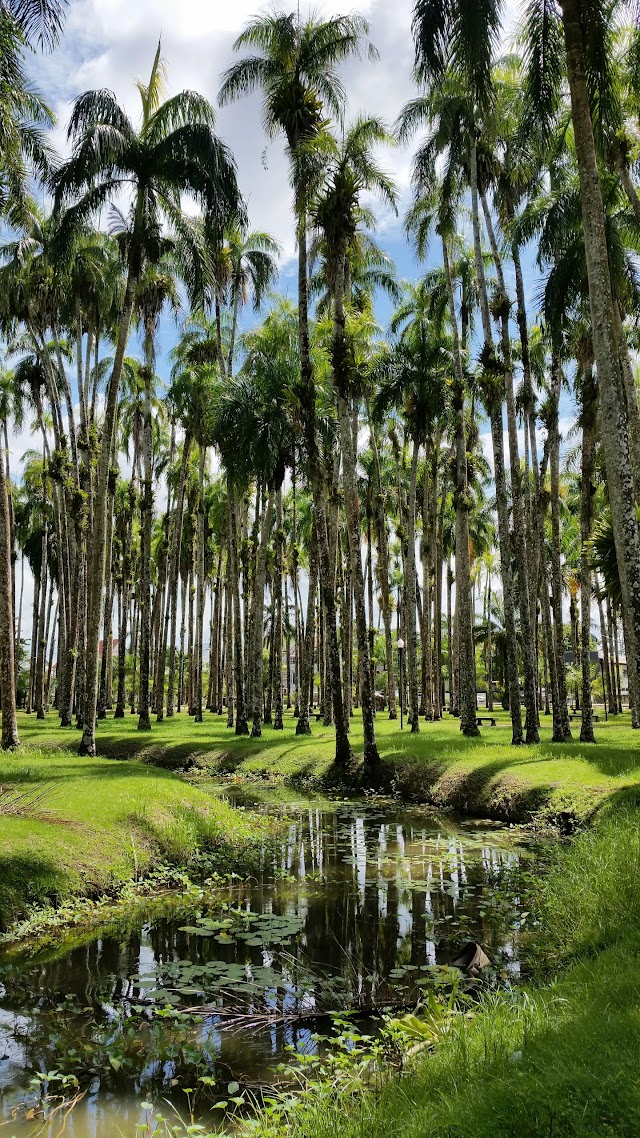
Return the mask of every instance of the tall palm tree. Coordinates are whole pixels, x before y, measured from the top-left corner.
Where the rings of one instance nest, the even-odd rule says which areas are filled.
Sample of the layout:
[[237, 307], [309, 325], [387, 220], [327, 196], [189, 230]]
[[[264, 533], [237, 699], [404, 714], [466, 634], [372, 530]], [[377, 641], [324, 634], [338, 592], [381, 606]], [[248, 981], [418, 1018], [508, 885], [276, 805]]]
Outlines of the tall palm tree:
[[248, 677], [253, 721], [252, 736], [257, 738], [262, 733], [264, 608], [268, 548], [275, 511], [280, 516], [282, 486], [286, 470], [293, 460], [293, 435], [291, 418], [292, 394], [296, 384], [298, 362], [290, 309], [284, 304], [276, 304], [259, 327], [242, 337], [246, 359], [238, 376], [223, 387], [216, 404], [215, 439], [232, 482], [237, 486], [249, 476], [266, 489], [266, 505], [260, 522], [248, 635], [250, 640]]
[[143, 112], [138, 130], [109, 91], [90, 91], [79, 97], [73, 109], [68, 134], [74, 145], [72, 156], [57, 169], [53, 182], [58, 210], [68, 205], [60, 228], [64, 237], [122, 190], [130, 196], [129, 228], [123, 245], [127, 266], [127, 278], [117, 335], [113, 366], [107, 389], [99, 465], [96, 480], [94, 524], [92, 538], [87, 636], [87, 675], [82, 752], [94, 755], [97, 694], [97, 660], [102, 612], [109, 464], [123, 362], [135, 300], [136, 284], [146, 264], [156, 263], [166, 246], [160, 229], [163, 218], [178, 231], [184, 228], [179, 196], [190, 193], [215, 224], [223, 224], [243, 213], [233, 160], [225, 145], [214, 135], [214, 110], [204, 98], [188, 91], [163, 100], [164, 67], [158, 45], [148, 85], [138, 85]]
[[[632, 703], [638, 705], [640, 669], [640, 527], [634, 505], [634, 475], [630, 445], [629, 411], [625, 403], [625, 344], [612, 281], [603, 193], [598, 154], [605, 142], [606, 121], [617, 123], [613, 41], [622, 3], [594, 5], [582, 0], [535, 0], [530, 4], [524, 31], [528, 69], [525, 95], [545, 126], [557, 107], [565, 77], [568, 84], [579, 179], [589, 294], [607, 480], [622, 595], [630, 690], [634, 695]], [[640, 727], [637, 709], [633, 716], [635, 727]]]
[[345, 509], [348, 527], [350, 568], [353, 582], [359, 659], [362, 675], [361, 701], [363, 718], [365, 779], [372, 782], [380, 762], [376, 741], [374, 721], [375, 709], [366, 615], [356, 468], [357, 406], [362, 394], [362, 384], [347, 326], [347, 313], [351, 298], [350, 248], [364, 219], [361, 201], [363, 194], [376, 194], [395, 211], [396, 194], [391, 180], [375, 161], [373, 147], [391, 141], [385, 126], [378, 119], [361, 117], [349, 128], [329, 161], [321, 191], [311, 205], [311, 219], [323, 234], [325, 269], [332, 297], [333, 319], [331, 361], [338, 412], [345, 493]]
[[[401, 330], [398, 342], [383, 365], [383, 380], [378, 397], [378, 403], [400, 407], [412, 445], [407, 507], [405, 568], [407, 652], [409, 688], [409, 718], [412, 734], [419, 731], [418, 682], [416, 625], [417, 583], [416, 558], [416, 502], [419, 454], [429, 439], [441, 437], [446, 404], [446, 385], [450, 348], [434, 323], [425, 318], [424, 308], [418, 308]], [[400, 311], [405, 317], [406, 307]]]
[[155, 338], [159, 319], [167, 302], [177, 311], [179, 304], [176, 283], [170, 264], [164, 266], [147, 264], [137, 282], [135, 307], [137, 319], [143, 330], [144, 359], [143, 454], [143, 477], [141, 507], [142, 525], [140, 599], [141, 620], [140, 637], [140, 663], [139, 730], [150, 730], [151, 608], [151, 543], [153, 512], [153, 466], [152, 403], [155, 375]]
[[316, 395], [309, 334], [307, 240], [307, 215], [309, 191], [309, 147], [322, 133], [326, 108], [340, 119], [344, 105], [344, 89], [337, 70], [340, 63], [361, 51], [368, 29], [367, 22], [357, 15], [339, 16], [325, 22], [313, 16], [304, 21], [295, 13], [276, 12], [252, 19], [234, 44], [234, 50], [250, 52], [230, 67], [223, 78], [218, 100], [224, 104], [257, 90], [263, 95], [265, 125], [270, 135], [284, 134], [288, 148], [294, 186], [298, 248], [298, 300], [300, 379], [300, 399], [304, 428], [306, 456], [316, 513], [323, 597], [327, 617], [336, 733], [336, 768], [346, 771], [353, 761], [342, 700], [339, 656], [335, 618], [335, 593], [331, 586], [332, 579], [326, 518], [324, 510], [323, 472], [316, 430]]
[[218, 278], [216, 283], [224, 288], [231, 311], [231, 321], [226, 358], [226, 370], [228, 375], [232, 375], [234, 358], [237, 342], [239, 316], [243, 307], [251, 299], [254, 312], [258, 312], [269, 289], [276, 281], [278, 270], [277, 259], [281, 253], [281, 245], [269, 234], [262, 231], [244, 231], [235, 225], [225, 235], [221, 262], [219, 266], [222, 271], [222, 281]]

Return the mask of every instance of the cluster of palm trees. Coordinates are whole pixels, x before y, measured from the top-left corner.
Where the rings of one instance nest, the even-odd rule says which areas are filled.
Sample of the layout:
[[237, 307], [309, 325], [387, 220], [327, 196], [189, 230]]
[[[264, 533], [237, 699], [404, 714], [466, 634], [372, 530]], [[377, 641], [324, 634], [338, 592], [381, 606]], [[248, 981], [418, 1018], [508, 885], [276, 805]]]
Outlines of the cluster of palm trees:
[[[530, 0], [517, 54], [501, 55], [500, 4], [416, 0], [413, 22], [416, 93], [391, 131], [374, 116], [348, 117], [339, 66], [351, 56], [375, 56], [365, 21], [354, 14], [330, 20], [276, 12], [253, 19], [234, 45], [238, 57], [222, 78], [221, 105], [259, 90], [267, 130], [284, 138], [289, 162], [298, 257], [297, 307], [274, 293], [280, 248], [268, 234], [250, 230], [232, 155], [216, 134], [211, 104], [191, 91], [167, 98], [160, 46], [147, 84], [139, 84], [141, 119], [133, 124], [109, 91], [89, 91], [76, 101], [69, 126], [70, 158], [57, 162], [46, 146], [47, 107], [25, 82], [22, 54], [37, 35], [56, 39], [63, 15], [58, 5], [15, 1], [0, 12], [0, 55], [13, 85], [0, 164], [0, 205], [12, 229], [0, 270], [0, 313], [8, 360], [0, 394], [6, 461], [0, 462], [0, 685], [3, 747], [17, 746], [17, 693], [42, 718], [53, 701], [62, 725], [82, 728], [81, 751], [95, 754], [97, 719], [132, 708], [142, 729], [184, 707], [200, 722], [205, 708], [223, 715], [239, 735], [283, 728], [284, 701], [294, 706], [298, 734], [311, 731], [312, 707], [335, 729], [337, 770], [354, 766], [349, 725], [355, 704], [363, 711], [365, 780], [376, 781], [378, 703], [394, 718], [406, 694], [410, 729], [443, 715], [446, 697], [465, 735], [476, 735], [478, 683], [510, 709], [513, 743], [537, 742], [541, 710], [552, 713], [554, 740], [570, 739], [569, 700], [576, 697], [582, 711], [581, 740], [593, 741], [593, 611], [598, 612], [606, 700], [620, 708], [619, 644], [625, 644], [632, 722], [640, 726], [640, 421], [632, 360], [640, 301], [636, 266], [640, 219], [633, 169], [640, 144], [640, 39], [621, 20], [626, 8], [580, 0]], [[438, 263], [404, 285], [373, 237], [376, 203], [397, 212], [399, 193], [378, 157], [383, 148], [419, 136], [405, 228], [419, 263], [436, 249]], [[27, 456], [21, 483], [11, 484], [9, 427], [27, 413], [35, 418], [39, 450]], [[172, 308], [182, 327], [166, 383], [155, 375], [159, 318]], [[578, 446], [561, 456], [561, 403], [567, 388], [578, 403]], [[29, 668], [22, 661], [24, 559], [35, 579]], [[53, 201], [49, 214], [37, 211], [25, 188], [33, 174], [45, 179]], [[395, 307], [385, 335], [373, 316], [381, 292]], [[395, 648], [406, 643], [407, 692], [398, 690]], [[482, 423], [492, 439], [490, 465], [483, 451]], [[534, 255], [539, 296], [526, 278]]]

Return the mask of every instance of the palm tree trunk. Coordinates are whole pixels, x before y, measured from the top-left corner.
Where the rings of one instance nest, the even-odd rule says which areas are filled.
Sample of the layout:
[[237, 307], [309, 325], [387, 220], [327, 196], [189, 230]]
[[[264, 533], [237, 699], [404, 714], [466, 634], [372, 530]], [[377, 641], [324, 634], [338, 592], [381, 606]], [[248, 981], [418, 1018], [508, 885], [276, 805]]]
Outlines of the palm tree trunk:
[[285, 665], [286, 675], [286, 706], [287, 710], [291, 710], [291, 695], [292, 687], [291, 664], [291, 644], [290, 619], [290, 612], [288, 596], [288, 575], [285, 571], [283, 583], [284, 595], [284, 609], [285, 651], [286, 661]]
[[595, 591], [598, 609], [601, 647], [603, 659], [603, 672], [604, 694], [610, 715], [614, 713], [614, 707], [611, 682], [611, 674], [609, 654], [609, 646], [607, 630], [602, 601], [602, 593], [599, 581], [596, 579], [596, 584]]
[[552, 358], [548, 417], [549, 463], [551, 486], [551, 515], [552, 547], [551, 572], [555, 666], [557, 678], [558, 696], [557, 717], [554, 713], [554, 727], [553, 742], [564, 742], [572, 739], [568, 710], [562, 604], [562, 579], [561, 560], [559, 475], [560, 441], [558, 420], [561, 379], [561, 366], [556, 352]]
[[493, 712], [493, 668], [492, 635], [491, 600], [492, 593], [491, 586], [491, 572], [488, 570], [487, 579], [487, 710]]
[[205, 526], [205, 503], [204, 499], [206, 456], [206, 446], [201, 442], [199, 446], [199, 492], [197, 530], [197, 576], [195, 644], [191, 645], [194, 653], [194, 715], [196, 724], [203, 722], [203, 638], [206, 583], [205, 572], [206, 561], [205, 554], [206, 531]]
[[591, 682], [591, 613], [592, 579], [588, 544], [590, 540], [593, 523], [593, 499], [595, 491], [595, 468], [597, 439], [596, 420], [597, 390], [592, 368], [588, 366], [582, 378], [581, 389], [582, 416], [581, 525], [580, 588], [581, 604], [581, 657], [582, 679], [582, 722], [580, 736], [580, 742], [595, 742], [593, 726], [593, 708]]
[[[364, 742], [364, 776], [366, 785], [371, 785], [381, 762], [375, 737], [374, 698], [371, 679], [371, 666], [365, 603], [365, 584], [362, 563], [360, 518], [356, 471], [356, 457], [354, 452], [350, 420], [346, 398], [338, 395], [338, 409], [343, 465], [345, 510], [348, 530], [348, 541], [347, 545], [351, 571], [350, 575], [354, 593], [358, 655], [362, 686], [361, 695]], [[344, 351], [344, 313], [340, 299], [335, 300], [336, 315], [334, 323], [335, 358], [341, 358], [340, 353]], [[334, 358], [334, 374], [338, 391], [343, 390], [344, 378]]]
[[104, 576], [109, 474], [119, 389], [134, 300], [135, 280], [133, 272], [129, 270], [112, 372], [107, 390], [100, 457], [96, 480], [93, 531], [91, 537], [91, 551], [89, 589], [89, 605], [87, 617], [87, 670], [85, 692], [85, 706], [80, 754], [96, 755], [96, 726], [98, 663], [98, 648], [102, 618]]
[[[176, 640], [180, 561], [184, 516], [184, 509], [187, 473], [192, 438], [187, 434], [183, 442], [179, 487], [177, 496], [170, 558], [168, 606], [170, 607], [169, 655], [167, 689], [167, 717], [172, 717], [174, 713], [175, 683], [176, 677]], [[164, 704], [164, 659], [159, 669], [160, 685], [158, 689], [156, 704], [157, 711], [162, 711]]]
[[32, 712], [34, 703], [35, 669], [37, 651], [38, 621], [40, 593], [42, 583], [42, 578], [40, 573], [34, 581], [34, 594], [32, 604], [31, 631], [30, 650], [29, 673], [26, 700], [26, 711], [28, 715]]
[[153, 340], [153, 327], [145, 320], [144, 410], [143, 459], [144, 480], [142, 485], [141, 508], [140, 593], [140, 685], [138, 730], [151, 731], [150, 706], [151, 650], [151, 550], [153, 509], [152, 460], [152, 431], [151, 400], [154, 363]]
[[252, 622], [253, 648], [251, 670], [253, 686], [252, 701], [252, 737], [260, 737], [262, 733], [263, 683], [263, 664], [262, 657], [264, 634], [264, 597], [265, 591], [267, 550], [272, 526], [275, 500], [274, 490], [269, 488], [261, 526], [256, 560], [255, 579], [253, 591]]
[[625, 622], [625, 633], [633, 727], [640, 727], [640, 532], [635, 507], [635, 489], [629, 442], [630, 427], [624, 401], [624, 377], [620, 359], [623, 349], [617, 329], [608, 253], [603, 200], [591, 117], [580, 0], [561, 0], [568, 77], [580, 186], [595, 361], [597, 366], [603, 444]]
[[299, 714], [296, 726], [296, 735], [311, 734], [310, 721], [310, 707], [309, 696], [313, 673], [313, 666], [315, 631], [315, 603], [318, 585], [318, 554], [317, 531], [314, 517], [312, 524], [312, 529], [309, 558], [307, 613], [305, 628], [305, 642], [301, 653], [302, 673], [297, 684], [299, 692]]
[[422, 532], [420, 544], [423, 582], [420, 631], [421, 635], [421, 697], [420, 714], [424, 715], [427, 722], [433, 718], [432, 678], [431, 626], [431, 544], [432, 530], [430, 524], [430, 512], [432, 461], [425, 464], [422, 509]]
[[1, 741], [3, 750], [15, 749], [19, 744], [16, 704], [15, 671], [15, 640], [13, 594], [13, 576], [9, 492], [4, 461], [0, 461], [0, 694], [2, 702], [2, 726]]
[[227, 718], [227, 729], [234, 728], [234, 690], [233, 605], [233, 585], [231, 573], [231, 562], [229, 550], [227, 548], [227, 563], [225, 593], [225, 675]]
[[237, 498], [230, 477], [227, 481], [229, 567], [233, 598], [233, 647], [235, 682], [235, 735], [249, 735], [245, 701], [244, 676], [244, 661], [239, 579]]
[[369, 654], [371, 677], [371, 686], [374, 704], [374, 716], [376, 711], [376, 700], [375, 681], [376, 677], [375, 644], [374, 603], [373, 568], [373, 540], [371, 512], [367, 511], [367, 549], [368, 553], [366, 573], [367, 585], [367, 611]]
[[110, 502], [108, 511], [106, 549], [106, 573], [107, 581], [103, 627], [103, 650], [101, 663], [97, 715], [99, 719], [106, 719], [108, 678], [109, 672], [112, 668], [112, 649], [113, 635], [112, 628], [114, 588], [112, 565], [113, 519], [114, 494], [110, 492]]
[[456, 483], [455, 492], [456, 586], [456, 609], [459, 614], [460, 636], [458, 647], [460, 663], [460, 699], [461, 729], [466, 736], [479, 736], [477, 721], [475, 666], [475, 650], [473, 636], [469, 547], [469, 516], [466, 427], [464, 408], [464, 373], [459, 338], [453, 286], [446, 239], [442, 236], [443, 259], [452, 331], [455, 374], [455, 386], [453, 394], [455, 426]]
[[45, 719], [45, 693], [44, 674], [46, 655], [46, 614], [48, 574], [48, 562], [49, 534], [48, 523], [45, 516], [42, 544], [42, 558], [40, 592], [40, 608], [38, 625], [37, 650], [35, 673], [35, 701], [36, 719]]
[[333, 705], [336, 728], [335, 768], [342, 775], [353, 766], [353, 755], [350, 746], [341, 685], [339, 650], [336, 623], [335, 593], [330, 559], [324, 497], [324, 482], [316, 430], [316, 396], [310, 347], [308, 305], [307, 226], [305, 213], [301, 210], [298, 220], [298, 301], [301, 406], [303, 413], [303, 429], [310, 484], [315, 507], [318, 540], [321, 590], [326, 609]]
[[617, 612], [614, 604], [608, 600], [609, 623], [609, 636], [612, 647], [610, 658], [612, 658], [612, 662], [614, 682], [616, 690], [616, 704], [618, 715], [622, 715], [624, 709], [622, 705], [622, 689], [620, 671], [620, 638], [618, 638], [617, 616]]
[[219, 546], [213, 593], [210, 630], [209, 671], [209, 680], [207, 706], [210, 711], [218, 711], [219, 705], [220, 673], [221, 652], [220, 637], [221, 626], [220, 617], [222, 586], [222, 546]]
[[17, 686], [20, 667], [21, 645], [22, 621], [24, 590], [24, 553], [21, 553], [20, 560], [20, 586], [16, 628], [14, 655], [15, 685], [17, 691]]
[[504, 441], [501, 402], [497, 398], [495, 403], [490, 406], [490, 415], [494, 462], [501, 574], [503, 590], [504, 622], [506, 645], [506, 687], [508, 691], [509, 707], [512, 725], [512, 745], [521, 745], [524, 741], [522, 725], [520, 690], [517, 653], [517, 643], [509, 526], [508, 503], [504, 459]]
[[434, 720], [441, 720], [443, 711], [442, 642], [442, 605], [443, 571], [444, 517], [446, 505], [447, 490], [446, 479], [443, 478], [441, 489], [437, 524], [435, 554], [434, 561], [436, 581], [434, 604]]
[[420, 731], [419, 721], [417, 652], [416, 619], [416, 565], [415, 548], [417, 475], [420, 445], [417, 439], [413, 442], [407, 509], [407, 544], [405, 564], [406, 584], [406, 622], [407, 639], [406, 652], [409, 693], [408, 721], [413, 734]]
[[455, 688], [454, 651], [453, 634], [452, 605], [452, 592], [454, 577], [450, 562], [450, 560], [447, 560], [447, 667], [449, 691], [449, 712], [454, 714], [457, 704], [457, 699]]
[[374, 462], [375, 484], [374, 490], [377, 551], [376, 570], [380, 592], [385, 641], [385, 649], [387, 680], [387, 701], [390, 721], [397, 718], [395, 673], [394, 668], [392, 631], [392, 614], [389, 579], [389, 556], [386, 509], [386, 501], [382, 485], [379, 450], [375, 431], [369, 411], [370, 438]]
[[52, 633], [49, 645], [49, 652], [45, 696], [45, 701], [47, 708], [51, 706], [52, 679], [54, 652], [56, 644], [56, 626], [59, 625], [59, 593], [56, 599], [54, 612], [52, 620]]
[[139, 632], [139, 608], [135, 592], [132, 603], [131, 630], [131, 642], [132, 668], [130, 698], [130, 711], [131, 715], [135, 714], [137, 702], [137, 680], [138, 658]]
[[522, 487], [513, 378], [509, 322], [509, 301], [506, 291], [501, 259], [486, 196], [482, 193], [481, 200], [501, 297], [501, 343], [504, 368], [504, 387], [508, 429], [514, 545], [517, 568], [524, 682], [525, 724], [526, 744], [539, 743], [535, 653], [531, 617], [529, 574], [530, 549], [527, 543], [526, 524]]
[[268, 625], [269, 629], [267, 638], [268, 650], [268, 664], [266, 689], [263, 696], [264, 710], [264, 724], [273, 726], [273, 706], [274, 702], [273, 695], [275, 668], [275, 642], [274, 631], [276, 615], [276, 608], [272, 580], [267, 585], [270, 594], [269, 615]]
[[274, 730], [283, 730], [283, 700], [282, 667], [283, 613], [282, 599], [283, 555], [284, 542], [282, 492], [281, 486], [277, 491], [276, 498], [276, 522], [274, 580], [275, 626], [273, 632], [274, 650], [275, 696], [275, 713]]

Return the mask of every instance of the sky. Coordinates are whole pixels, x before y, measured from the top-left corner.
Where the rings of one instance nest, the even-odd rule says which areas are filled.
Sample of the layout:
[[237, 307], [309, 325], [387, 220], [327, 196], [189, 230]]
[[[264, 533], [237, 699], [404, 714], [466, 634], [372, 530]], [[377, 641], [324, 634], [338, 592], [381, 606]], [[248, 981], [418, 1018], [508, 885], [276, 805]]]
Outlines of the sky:
[[[57, 120], [53, 141], [58, 152], [66, 151], [66, 128], [73, 100], [85, 90], [104, 87], [111, 89], [136, 122], [139, 112], [139, 96], [134, 82], [148, 78], [159, 38], [168, 70], [168, 94], [187, 88], [198, 90], [215, 105], [222, 73], [234, 58], [232, 43], [249, 18], [265, 7], [259, 0], [70, 0], [63, 37], [53, 54], [32, 56], [29, 63], [34, 82], [56, 112]], [[232, 150], [237, 163], [240, 186], [247, 202], [251, 228], [266, 230], [279, 240], [283, 249], [279, 290], [296, 300], [295, 250], [287, 162], [281, 140], [269, 140], [262, 127], [260, 98], [258, 94], [217, 111], [217, 132]], [[356, 7], [369, 20], [371, 41], [379, 51], [380, 60], [352, 59], [341, 69], [349, 100], [347, 119], [362, 113], [380, 116], [391, 127], [405, 102], [416, 93], [411, 78], [413, 47], [411, 35], [412, 0], [360, 0]], [[400, 191], [399, 215], [378, 209], [377, 240], [395, 261], [400, 279], [416, 280], [425, 267], [418, 265], [402, 233], [402, 215], [409, 201], [412, 146], [381, 152], [381, 162], [393, 177]], [[179, 335], [176, 323], [169, 315], [161, 321], [158, 340], [158, 370], [162, 379], [168, 379], [168, 353]], [[12, 438], [10, 459], [13, 476], [20, 476], [22, 454], [38, 442], [27, 427]], [[350, 10], [350, 3], [300, 0], [301, 17], [311, 11], [329, 17], [337, 11]], [[530, 253], [524, 258], [531, 319], [535, 314], [534, 297], [541, 283]], [[509, 45], [517, 25], [517, 0], [506, 0], [504, 48]], [[487, 424], [480, 426], [488, 459], [492, 458]], [[563, 426], [568, 426], [572, 407], [566, 405]], [[389, 315], [382, 305], [378, 318]]]

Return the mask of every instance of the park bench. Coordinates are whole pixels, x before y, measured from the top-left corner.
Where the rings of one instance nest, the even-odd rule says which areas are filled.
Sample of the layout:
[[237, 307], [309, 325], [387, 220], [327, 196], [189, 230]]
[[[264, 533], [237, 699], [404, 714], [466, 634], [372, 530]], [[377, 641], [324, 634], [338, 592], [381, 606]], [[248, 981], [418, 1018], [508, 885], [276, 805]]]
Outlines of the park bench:
[[495, 728], [496, 724], [496, 718], [491, 716], [477, 716], [476, 722], [478, 727], [482, 726], [484, 723], [488, 723]]
[[[573, 712], [569, 713], [569, 718], [571, 722], [574, 719], [582, 719], [582, 711]], [[599, 714], [593, 714], [592, 718], [594, 722], [599, 722], [600, 718]]]

